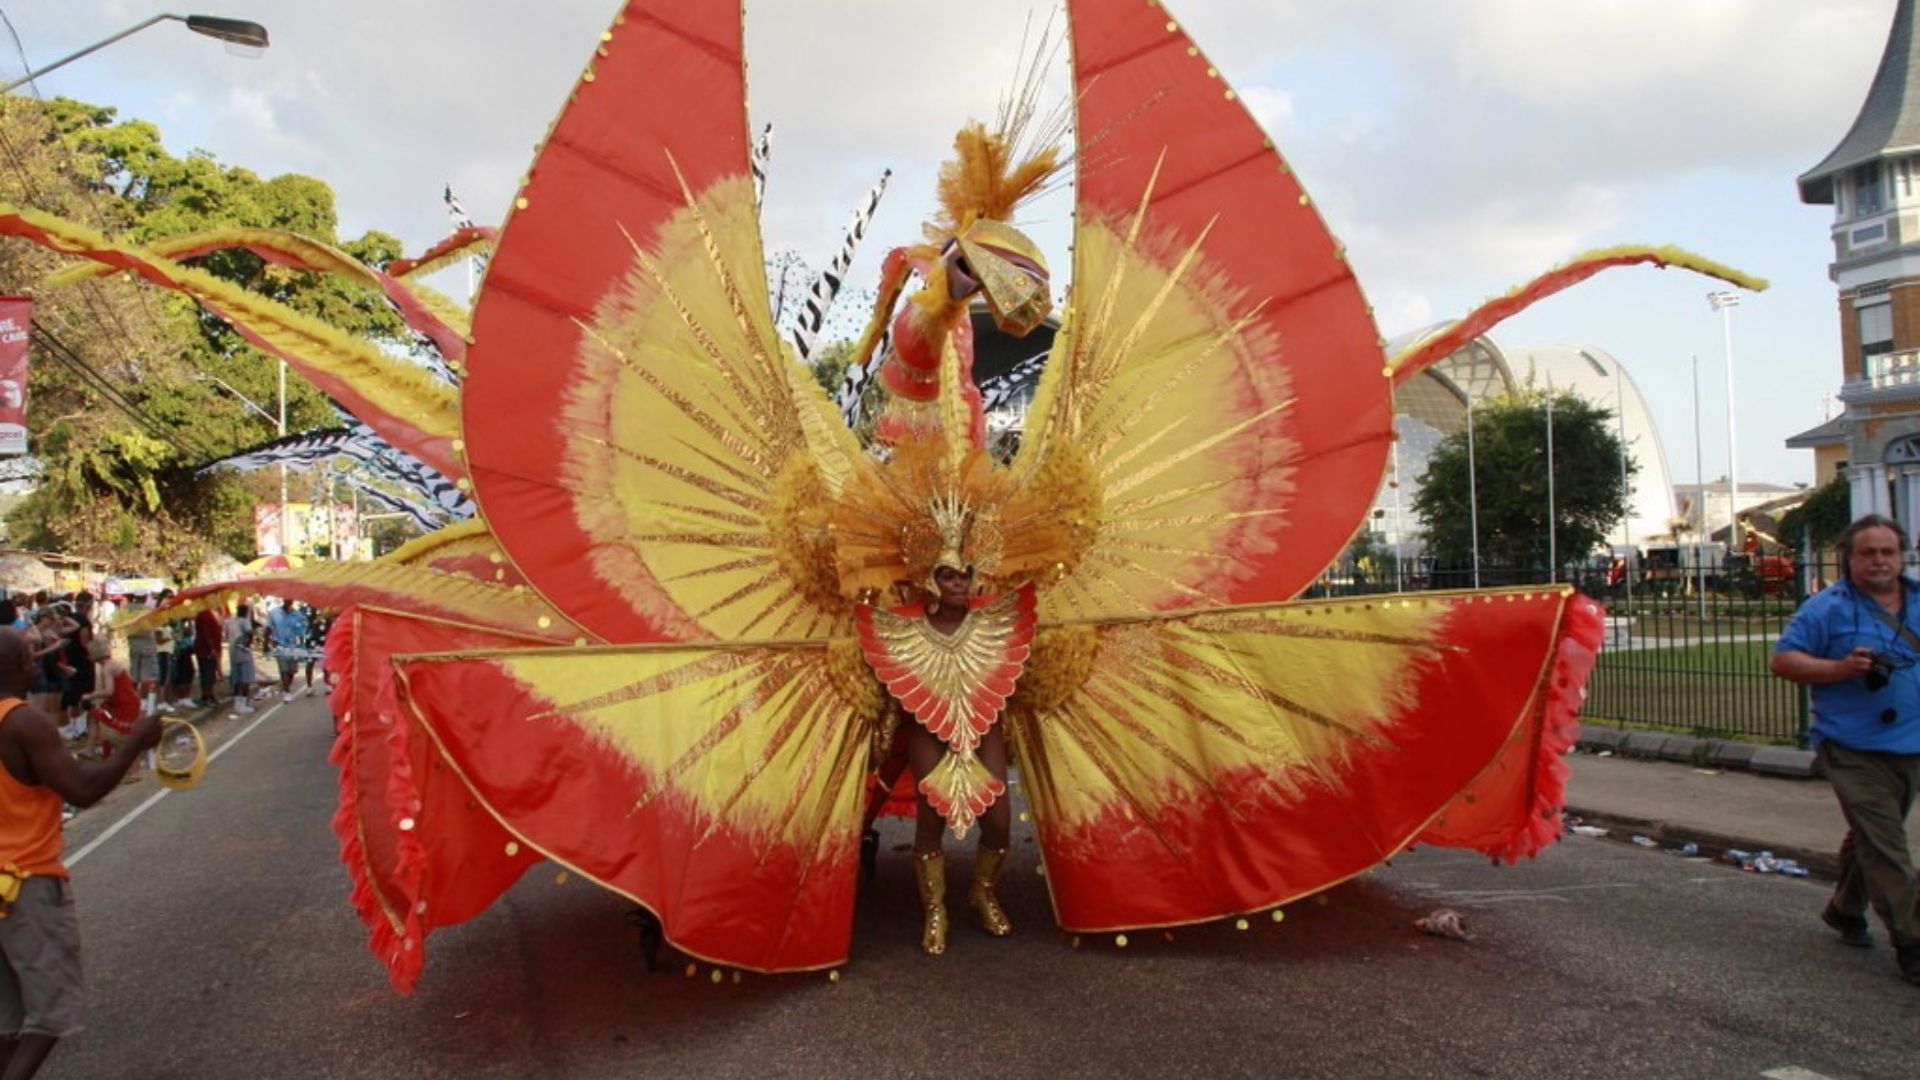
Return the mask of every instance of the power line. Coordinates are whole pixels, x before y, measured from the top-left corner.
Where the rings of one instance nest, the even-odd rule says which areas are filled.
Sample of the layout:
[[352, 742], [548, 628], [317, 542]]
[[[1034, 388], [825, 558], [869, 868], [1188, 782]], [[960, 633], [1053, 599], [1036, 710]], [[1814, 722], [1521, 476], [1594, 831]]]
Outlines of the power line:
[[113, 382], [90, 364], [80, 354], [45, 327], [36, 325], [33, 332], [50, 354], [76, 372], [85, 386], [111, 405], [131, 418], [152, 436], [173, 445], [187, 459], [203, 458], [209, 454], [205, 447], [189, 446], [176, 431], [154, 419], [124, 396]]

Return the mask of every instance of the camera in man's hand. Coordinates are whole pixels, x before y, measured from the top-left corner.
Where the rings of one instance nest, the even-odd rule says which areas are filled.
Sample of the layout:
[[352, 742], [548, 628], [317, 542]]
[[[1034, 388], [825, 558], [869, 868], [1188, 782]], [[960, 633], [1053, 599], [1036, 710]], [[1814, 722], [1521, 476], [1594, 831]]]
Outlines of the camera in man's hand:
[[1867, 654], [1870, 664], [1868, 670], [1861, 677], [1867, 689], [1871, 691], [1878, 691], [1887, 685], [1894, 666], [1882, 652], [1871, 651]]

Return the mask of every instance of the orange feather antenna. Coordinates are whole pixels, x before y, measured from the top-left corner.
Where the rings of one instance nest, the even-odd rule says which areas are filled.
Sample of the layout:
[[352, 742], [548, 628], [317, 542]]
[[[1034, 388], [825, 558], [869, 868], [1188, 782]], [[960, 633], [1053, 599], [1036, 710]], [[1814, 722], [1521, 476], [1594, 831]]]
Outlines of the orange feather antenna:
[[943, 165], [937, 188], [942, 211], [937, 224], [939, 230], [949, 234], [980, 218], [1009, 222], [1018, 204], [1042, 192], [1063, 164], [1058, 146], [1044, 145], [1022, 161], [1014, 161], [1012, 140], [1001, 132], [989, 132], [983, 124], [974, 121], [961, 129], [954, 141], [955, 157]]
[[[459, 364], [466, 357], [464, 317], [418, 285], [409, 284], [370, 266], [334, 246], [282, 229], [230, 227], [183, 234], [146, 243], [143, 251], [178, 263], [225, 249], [244, 249], [270, 262], [300, 270], [338, 276], [384, 293], [410, 327], [427, 337], [448, 363]], [[117, 272], [123, 268], [101, 262], [70, 267], [48, 277], [48, 284], [56, 287]]]
[[498, 229], [486, 226], [466, 226], [457, 230], [416, 257], [396, 260], [388, 266], [388, 272], [396, 277], [407, 278], [431, 273], [456, 261], [461, 257], [492, 249], [498, 240]]
[[1766, 290], [1768, 282], [1675, 246], [1652, 247], [1624, 245], [1588, 252], [1485, 304], [1440, 332], [1412, 345], [1387, 363], [1395, 383], [1402, 382], [1453, 353], [1494, 326], [1535, 303], [1609, 268], [1649, 263], [1659, 267], [1678, 266], [1755, 291]]
[[0, 204], [0, 235], [22, 237], [50, 250], [134, 272], [149, 283], [185, 294], [225, 322], [256, 348], [285, 359], [321, 390], [392, 443], [448, 477], [464, 476], [466, 467], [453, 447], [461, 426], [455, 391], [405, 360], [390, 357], [371, 344], [270, 299], [145, 250], [118, 245], [84, 226], [30, 210]]

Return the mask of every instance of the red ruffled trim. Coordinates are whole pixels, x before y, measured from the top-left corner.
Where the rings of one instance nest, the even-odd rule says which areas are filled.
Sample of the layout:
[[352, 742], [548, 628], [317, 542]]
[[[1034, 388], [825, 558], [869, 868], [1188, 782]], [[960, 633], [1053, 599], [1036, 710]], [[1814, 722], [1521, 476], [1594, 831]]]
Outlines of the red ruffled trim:
[[1555, 657], [1547, 674], [1535, 730], [1535, 748], [1527, 812], [1523, 824], [1502, 844], [1484, 852], [1497, 860], [1511, 863], [1534, 856], [1561, 838], [1567, 786], [1571, 771], [1564, 757], [1577, 744], [1580, 728], [1579, 713], [1586, 696], [1585, 685], [1600, 652], [1604, 634], [1604, 610], [1585, 595], [1570, 600], [1555, 648]]
[[[411, 994], [423, 967], [425, 931], [417, 907], [427, 860], [424, 848], [412, 832], [397, 829], [396, 807], [420, 807], [419, 795], [412, 778], [405, 729], [397, 716], [387, 728], [385, 739], [389, 760], [385, 807], [364, 807], [354, 768], [353, 746], [361, 719], [353, 713], [356, 651], [351, 630], [356, 612], [350, 608], [337, 619], [326, 643], [326, 665], [340, 677], [329, 698], [329, 706], [342, 721], [329, 759], [340, 771], [340, 802], [331, 824], [340, 845], [340, 858], [351, 879], [350, 903], [369, 932], [369, 949], [387, 970], [392, 987], [400, 994]], [[366, 812], [386, 812], [396, 839], [396, 863], [387, 879], [400, 894], [393, 897], [401, 927], [397, 930], [371, 880], [367, 854], [361, 841], [359, 824]]]

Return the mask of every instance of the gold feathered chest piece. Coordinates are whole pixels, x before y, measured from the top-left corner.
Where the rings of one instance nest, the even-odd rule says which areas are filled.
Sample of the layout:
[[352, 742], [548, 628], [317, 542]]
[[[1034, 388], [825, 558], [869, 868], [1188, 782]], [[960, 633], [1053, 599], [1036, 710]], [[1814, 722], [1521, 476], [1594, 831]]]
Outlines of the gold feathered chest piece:
[[898, 443], [885, 460], [862, 458], [836, 495], [805, 471], [782, 478], [792, 497], [775, 499], [793, 520], [792, 527], [774, 529], [783, 565], [802, 578], [808, 593], [833, 591], [839, 600], [864, 601], [891, 595], [897, 582], [927, 583], [937, 565], [971, 568], [997, 591], [1030, 581], [1047, 585], [1072, 572], [1092, 542], [1101, 517], [1099, 487], [1091, 463], [1069, 440], [1059, 440], [1039, 466], [1013, 470], [997, 463], [987, 452], [971, 445], [955, 452], [942, 437]]

